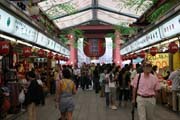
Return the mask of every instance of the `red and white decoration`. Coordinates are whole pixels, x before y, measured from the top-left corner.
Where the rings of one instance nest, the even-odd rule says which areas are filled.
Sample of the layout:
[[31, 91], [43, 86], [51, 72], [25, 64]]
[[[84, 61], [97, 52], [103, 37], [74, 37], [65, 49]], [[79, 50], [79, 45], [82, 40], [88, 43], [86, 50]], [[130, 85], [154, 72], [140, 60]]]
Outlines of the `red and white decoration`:
[[154, 47], [150, 48], [150, 53], [153, 57], [154, 56], [158, 53], [158, 48], [157, 47]]
[[52, 57], [54, 56], [52, 52], [49, 52], [47, 57], [50, 59], [54, 58]]
[[9, 53], [10, 45], [9, 47], [9, 42], [5, 41], [1, 41], [0, 44], [0, 53], [1, 55], [5, 55]]
[[28, 57], [32, 55], [32, 48], [30, 47], [24, 47], [23, 50], [23, 55], [24, 57]]
[[169, 54], [170, 53], [172, 53], [173, 54], [177, 52], [178, 50], [178, 46], [175, 42], [171, 42], [168, 47]]
[[41, 57], [45, 57], [46, 56], [46, 52], [42, 49], [38, 50], [38, 56]]

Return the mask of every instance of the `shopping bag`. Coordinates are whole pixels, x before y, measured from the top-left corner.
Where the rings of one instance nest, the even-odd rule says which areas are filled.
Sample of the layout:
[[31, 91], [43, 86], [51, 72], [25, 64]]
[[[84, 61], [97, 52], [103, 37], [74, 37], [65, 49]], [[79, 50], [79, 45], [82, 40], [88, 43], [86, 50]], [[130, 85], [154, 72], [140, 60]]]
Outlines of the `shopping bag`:
[[19, 95], [19, 102], [22, 103], [25, 101], [25, 97], [24, 90], [21, 90], [20, 94]]

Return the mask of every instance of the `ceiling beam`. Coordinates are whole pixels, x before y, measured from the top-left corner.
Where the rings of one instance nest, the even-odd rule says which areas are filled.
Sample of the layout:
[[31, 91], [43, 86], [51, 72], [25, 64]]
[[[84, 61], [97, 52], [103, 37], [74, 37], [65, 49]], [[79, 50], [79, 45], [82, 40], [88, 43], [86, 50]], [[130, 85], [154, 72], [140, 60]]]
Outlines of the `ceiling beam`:
[[84, 37], [87, 38], [105, 38], [106, 34], [104, 33], [100, 34], [84, 34]]
[[72, 13], [60, 16], [56, 17], [50, 20], [54, 20], [69, 16], [75, 14], [76, 14], [89, 10], [94, 10], [94, 9], [98, 10], [98, 9], [106, 11], [112, 13], [124, 16], [136, 19], [139, 19], [139, 17], [132, 15], [120, 12], [115, 11], [101, 7], [97, 6], [98, 7], [91, 7], [80, 10]]
[[97, 7], [97, 9], [103, 10], [109, 12], [120, 15], [132, 18], [137, 19], [138, 19], [140, 18], [134, 15], [131, 15], [126, 13], [114, 11], [106, 8], [101, 7]]
[[86, 30], [113, 30], [114, 29], [112, 25], [81, 25], [76, 27], [77, 29]]

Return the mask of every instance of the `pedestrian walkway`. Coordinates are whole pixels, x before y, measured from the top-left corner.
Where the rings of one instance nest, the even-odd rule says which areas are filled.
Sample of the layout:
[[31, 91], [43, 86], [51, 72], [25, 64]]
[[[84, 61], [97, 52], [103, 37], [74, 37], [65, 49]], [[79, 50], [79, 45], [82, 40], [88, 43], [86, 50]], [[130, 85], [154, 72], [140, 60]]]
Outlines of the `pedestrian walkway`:
[[[126, 107], [122, 107], [117, 110], [112, 110], [108, 108], [106, 108], [104, 98], [100, 98], [98, 93], [96, 95], [94, 91], [80, 91], [76, 94], [75, 98], [76, 106], [73, 116], [73, 120], [131, 120], [131, 111], [130, 104]], [[54, 97], [53, 98], [52, 96], [47, 98], [46, 105], [44, 106], [40, 106], [38, 109], [38, 120], [58, 120], [58, 119], [60, 115], [58, 109], [55, 108]], [[169, 110], [163, 107], [159, 106], [157, 106], [156, 111], [157, 120], [179, 120], [180, 116], [180, 115], [177, 115], [177, 113], [172, 112]], [[17, 118], [16, 120], [27, 120], [27, 113], [25, 113]], [[137, 118], [137, 112], [135, 116], [135, 120], [139, 120]]]

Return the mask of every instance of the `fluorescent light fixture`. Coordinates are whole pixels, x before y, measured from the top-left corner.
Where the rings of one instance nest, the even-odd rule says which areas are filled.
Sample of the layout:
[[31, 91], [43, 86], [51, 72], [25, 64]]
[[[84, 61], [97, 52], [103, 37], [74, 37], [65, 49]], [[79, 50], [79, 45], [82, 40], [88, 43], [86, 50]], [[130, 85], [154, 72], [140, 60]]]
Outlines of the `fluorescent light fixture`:
[[17, 42], [16, 41], [16, 39], [2, 34], [0, 34], [0, 38], [1, 37], [8, 40], [13, 41]]
[[26, 42], [25, 42], [18, 40], [17, 39], [17, 43], [18, 43], [32, 47], [32, 45]]
[[179, 39], [176, 37], [171, 39], [170, 39], [161, 43], [160, 44], [160, 45], [169, 44], [171, 42], [177, 41]]

